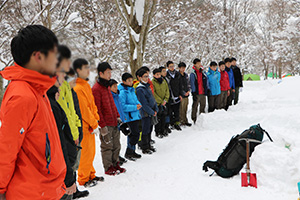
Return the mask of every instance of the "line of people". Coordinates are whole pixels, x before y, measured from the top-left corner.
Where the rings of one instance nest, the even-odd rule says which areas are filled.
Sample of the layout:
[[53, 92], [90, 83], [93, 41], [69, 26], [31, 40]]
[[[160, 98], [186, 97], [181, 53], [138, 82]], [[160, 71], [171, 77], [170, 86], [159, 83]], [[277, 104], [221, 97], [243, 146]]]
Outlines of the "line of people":
[[0, 113], [0, 199], [74, 199], [89, 196], [89, 191], [79, 191], [76, 182], [76, 176], [79, 186], [92, 187], [104, 181], [104, 177], [97, 176], [93, 163], [95, 156], [95, 140], [98, 133], [101, 143], [101, 154], [105, 175], [115, 175], [127, 171], [120, 166], [127, 160], [120, 156], [120, 129], [127, 137], [127, 146], [124, 158], [134, 161], [142, 157], [135, 149], [140, 148], [143, 154], [151, 154], [156, 152], [151, 134], [154, 127], [155, 135], [159, 138], [167, 137], [173, 130], [181, 131], [183, 126], [193, 126], [187, 119], [189, 96], [193, 95], [193, 101], [191, 117], [196, 124], [199, 104], [200, 108], [199, 114], [205, 112], [206, 100], [208, 95], [208, 112], [223, 108], [227, 110], [234, 98], [234, 104], [238, 103], [238, 91], [242, 84], [241, 74], [234, 58], [227, 58], [219, 63], [219, 71], [217, 62], [211, 62], [207, 74], [204, 70], [199, 59], [195, 59], [191, 75], [186, 74], [186, 63], [180, 62], [176, 71], [173, 61], [168, 61], [166, 65], [152, 70], [153, 77], [150, 81], [150, 69], [144, 65], [135, 72], [136, 80], [131, 73], [124, 73], [120, 84], [115, 80], [111, 79], [112, 68], [108, 62], [99, 63], [97, 67], [98, 78], [92, 88], [89, 84], [90, 68], [88, 61], [82, 58], [77, 59], [71, 64], [71, 51], [67, 46], [59, 45], [56, 36], [51, 30], [39, 25], [31, 25], [20, 30], [11, 43], [11, 50], [15, 64], [4, 69], [0, 74], [6, 79], [10, 81], [3, 98]]

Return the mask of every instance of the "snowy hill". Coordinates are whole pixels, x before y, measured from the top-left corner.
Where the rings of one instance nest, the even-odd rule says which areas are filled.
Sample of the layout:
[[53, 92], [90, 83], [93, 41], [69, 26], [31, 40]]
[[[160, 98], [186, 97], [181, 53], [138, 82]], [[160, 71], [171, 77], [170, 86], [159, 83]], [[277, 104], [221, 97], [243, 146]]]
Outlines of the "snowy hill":
[[[276, 80], [249, 82], [244, 82], [244, 89], [240, 96], [240, 103], [232, 107], [226, 112], [222, 110], [213, 113], [200, 115], [196, 124], [190, 128], [185, 128], [182, 132], [174, 131], [167, 138], [159, 139], [155, 137], [157, 152], [151, 155], [143, 155], [142, 159], [135, 162], [128, 162], [123, 165], [127, 170], [126, 174], [121, 174], [115, 177], [105, 176], [105, 182], [89, 189], [91, 195], [85, 199], [97, 200], [95, 199], [131, 200], [139, 199], [143, 200], [164, 199], [180, 200], [184, 199], [193, 200], [200, 199], [215, 200], [219, 199], [226, 200], [236, 200], [240, 199], [247, 200], [277, 200], [294, 199], [298, 198], [297, 183], [300, 179], [300, 138], [299, 134], [300, 124], [299, 112], [300, 108], [300, 92], [296, 89], [296, 85], [300, 85], [300, 77], [287, 77], [280, 83]], [[270, 142], [265, 135], [263, 145], [258, 145], [251, 158], [251, 170], [257, 174], [258, 184], [258, 189], [241, 187], [241, 179], [240, 174], [227, 180], [214, 175], [210, 177], [211, 172], [205, 173], [202, 169], [203, 163], [207, 160], [216, 160], [233, 135], [239, 134], [246, 129], [258, 122], [273, 137], [274, 143]], [[97, 141], [97, 152], [94, 164], [98, 175], [104, 175], [101, 158], [99, 138]], [[126, 145], [126, 137], [122, 135], [122, 146], [121, 155], [124, 156]], [[191, 108], [192, 99], [190, 99], [189, 104]], [[190, 119], [190, 109], [188, 114]]]

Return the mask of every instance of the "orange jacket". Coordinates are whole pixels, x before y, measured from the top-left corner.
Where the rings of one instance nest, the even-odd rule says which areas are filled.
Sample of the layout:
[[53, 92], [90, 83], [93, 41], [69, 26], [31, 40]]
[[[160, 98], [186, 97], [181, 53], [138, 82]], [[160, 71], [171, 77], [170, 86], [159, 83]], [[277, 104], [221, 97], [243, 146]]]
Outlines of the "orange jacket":
[[87, 129], [92, 128], [92, 130], [96, 129], [98, 126], [98, 122], [100, 119], [98, 113], [97, 107], [95, 104], [94, 97], [92, 93], [92, 90], [89, 84], [86, 80], [79, 78], [77, 78], [76, 82], [76, 86], [74, 87], [74, 91], [75, 91], [78, 97], [80, 108], [80, 109], [82, 116], [83, 125], [83, 129]]
[[47, 90], [54, 84], [56, 80], [45, 75], [43, 75], [35, 71], [24, 68], [16, 64], [3, 70], [0, 74], [6, 79], [11, 81], [4, 95], [0, 112], [0, 193], [6, 193], [7, 200], [13, 199], [16, 200], [23, 200], [60, 199], [65, 192], [64, 180], [66, 172], [66, 167], [61, 147], [60, 140], [55, 121], [48, 98], [46, 94]]

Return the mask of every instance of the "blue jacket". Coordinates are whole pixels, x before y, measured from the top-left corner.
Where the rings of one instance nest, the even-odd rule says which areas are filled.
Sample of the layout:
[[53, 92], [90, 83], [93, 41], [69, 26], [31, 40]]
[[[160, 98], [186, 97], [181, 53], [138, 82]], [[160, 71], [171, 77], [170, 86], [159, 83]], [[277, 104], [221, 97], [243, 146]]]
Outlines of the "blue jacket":
[[119, 93], [119, 97], [122, 107], [125, 117], [125, 122], [129, 122], [139, 120], [141, 119], [141, 116], [139, 110], [137, 109], [137, 105], [140, 104], [141, 106], [141, 103], [139, 102], [135, 93], [135, 89], [132, 87], [131, 87], [121, 84], [118, 85]]
[[[192, 93], [196, 93], [197, 95], [199, 94], [198, 83], [197, 78], [198, 80], [197, 75], [195, 69], [193, 69], [192, 73], [190, 75], [190, 81], [191, 89]], [[207, 75], [204, 70], [201, 69], [200, 73], [202, 73], [202, 80], [204, 95], [207, 95], [208, 84]]]
[[148, 82], [147, 84], [139, 83], [139, 84], [136, 89], [136, 92], [138, 100], [141, 102], [142, 107], [140, 110], [141, 114], [143, 118], [153, 116], [155, 113], [155, 111], [158, 112], [158, 107], [154, 97], [150, 88], [150, 84]]
[[220, 80], [221, 76], [220, 72], [218, 70], [214, 71], [209, 68], [207, 75], [208, 79], [209, 87], [210, 91], [210, 95], [212, 96], [221, 94]]
[[119, 113], [120, 117], [123, 123], [124, 122], [125, 122], [126, 117], [125, 116], [122, 106], [119, 96], [119, 90], [117, 94], [111, 91], [115, 104]]
[[235, 83], [233, 71], [231, 67], [230, 68], [226, 67], [225, 68], [225, 69], [227, 72], [229, 76], [230, 87], [231, 89], [235, 89]]

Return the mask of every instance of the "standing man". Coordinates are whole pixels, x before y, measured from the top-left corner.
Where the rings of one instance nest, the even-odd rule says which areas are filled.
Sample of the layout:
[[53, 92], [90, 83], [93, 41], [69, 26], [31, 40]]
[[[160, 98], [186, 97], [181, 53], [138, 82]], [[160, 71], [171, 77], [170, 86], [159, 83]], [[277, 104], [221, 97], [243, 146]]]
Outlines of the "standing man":
[[232, 104], [232, 101], [234, 96], [235, 88], [235, 81], [233, 71], [231, 67], [231, 60], [230, 58], [226, 58], [225, 60], [225, 64], [226, 68], [225, 69], [229, 76], [230, 90], [230, 94], [227, 98], [227, 104], [225, 108], [225, 110], [228, 110], [229, 106], [233, 105]]
[[240, 68], [236, 66], [236, 58], [232, 57], [231, 60], [231, 67], [233, 71], [235, 83], [235, 89], [234, 104], [235, 106], [238, 102], [239, 98], [239, 93], [240, 87], [243, 87], [243, 78]]
[[54, 33], [45, 27], [40, 25], [30, 25], [25, 28], [21, 29], [11, 42], [11, 52], [15, 63], [14, 66], [7, 67], [0, 73], [2, 77], [10, 81], [5, 93], [3, 99], [0, 111], [0, 193], [0, 199], [41, 199], [56, 200], [61, 198], [66, 193], [66, 187], [64, 183], [66, 172], [66, 166], [57, 127], [46, 92], [57, 80], [51, 77], [55, 76], [57, 61], [57, 49], [58, 41]]
[[190, 94], [191, 87], [189, 77], [187, 73], [185, 73], [186, 68], [186, 64], [184, 62], [180, 62], [178, 66], [179, 69], [182, 86], [183, 94], [181, 103], [180, 108], [180, 123], [182, 126], [186, 126], [190, 127], [192, 124], [188, 122], [187, 116], [188, 102], [189, 104], [188, 98]]
[[219, 64], [219, 69], [221, 76], [220, 83], [221, 89], [220, 106], [221, 109], [225, 109], [225, 108], [227, 104], [227, 98], [230, 94], [230, 86], [228, 73], [225, 70], [225, 63], [224, 61], [220, 61]]
[[190, 79], [191, 87], [193, 98], [192, 112], [191, 117], [194, 123], [196, 123], [197, 118], [198, 106], [200, 103], [200, 109], [199, 113], [205, 113], [206, 100], [207, 90], [207, 76], [201, 64], [200, 59], [196, 58], [195, 60], [194, 58], [193, 64], [194, 64], [192, 73], [190, 75]]
[[120, 132], [118, 129], [118, 123], [121, 123], [122, 121], [115, 105], [114, 101], [109, 84], [109, 80], [111, 79], [111, 73], [112, 69], [109, 63], [103, 62], [99, 63], [97, 69], [99, 77], [96, 82], [92, 88], [93, 94], [95, 99], [95, 103], [98, 109], [98, 113], [100, 117], [99, 126], [101, 127], [100, 132], [101, 150], [103, 166], [105, 171], [105, 174], [110, 175], [114, 175], [126, 172], [126, 170], [120, 167], [119, 162], [119, 155], [121, 147], [120, 140]]
[[220, 85], [220, 77], [221, 77], [220, 73], [217, 69], [217, 63], [213, 61], [210, 64], [209, 70], [207, 74], [209, 86], [208, 99], [209, 106], [208, 111], [208, 112], [212, 112], [216, 109], [220, 109], [220, 96], [221, 92]]

